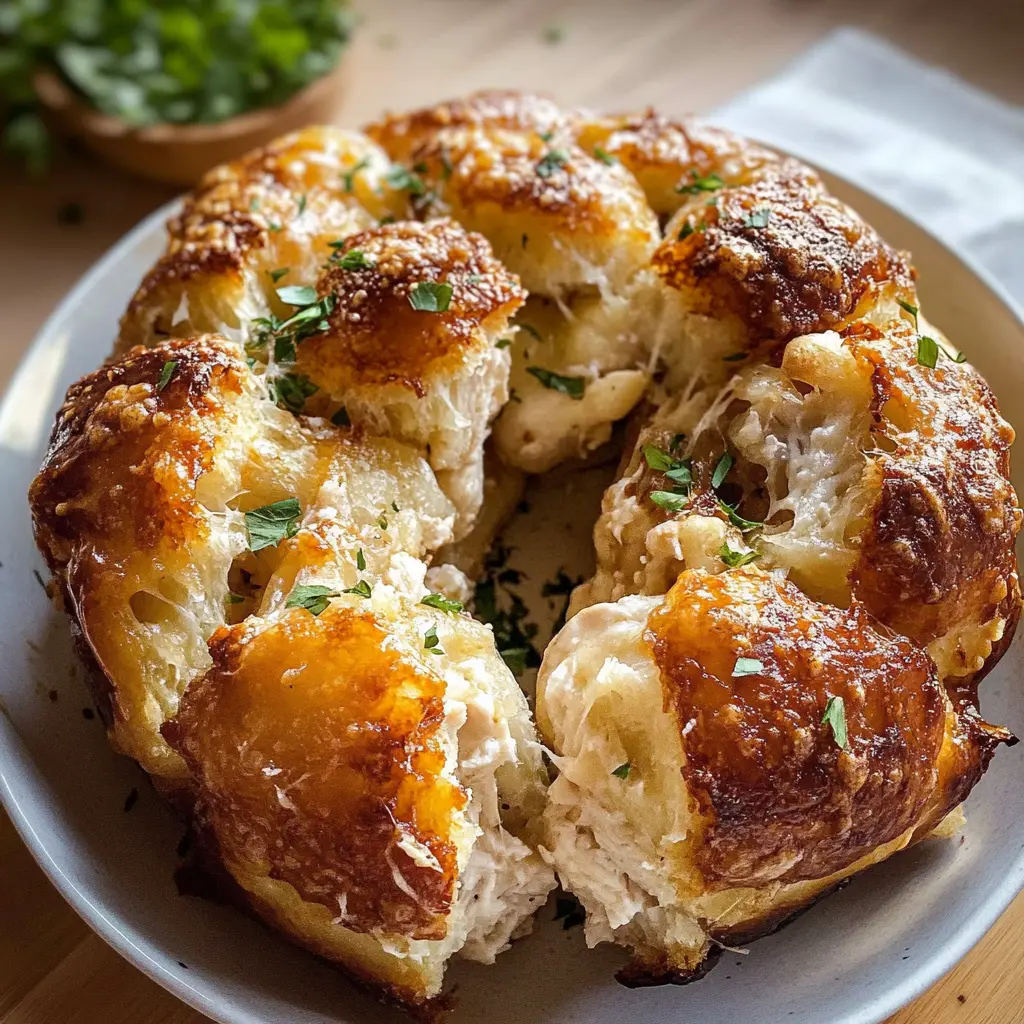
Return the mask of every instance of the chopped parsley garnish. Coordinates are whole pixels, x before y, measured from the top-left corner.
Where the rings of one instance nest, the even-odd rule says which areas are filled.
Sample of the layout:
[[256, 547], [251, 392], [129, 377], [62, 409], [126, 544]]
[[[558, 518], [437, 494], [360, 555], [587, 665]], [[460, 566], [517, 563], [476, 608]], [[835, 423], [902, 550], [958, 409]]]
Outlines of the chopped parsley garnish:
[[594, 156], [603, 163], [610, 166], [618, 163], [618, 159], [615, 155], [610, 154], [603, 148], [597, 145], [594, 150]]
[[556, 149], [552, 149], [547, 152], [536, 165], [536, 173], [542, 178], [547, 178], [551, 176], [568, 162], [569, 158], [568, 154], [564, 150]]
[[762, 528], [764, 523], [748, 520], [739, 515], [734, 507], [730, 506], [719, 497], [719, 505], [721, 509], [727, 516], [730, 522], [739, 528], [744, 533]]
[[547, 130], [538, 133], [540, 139], [545, 142], [549, 142], [555, 133], [551, 130]]
[[753, 228], [758, 229], [766, 227], [769, 222], [771, 214], [770, 208], [766, 207], [760, 207], [744, 219], [742, 226], [746, 228]]
[[299, 300], [310, 298], [309, 302], [284, 321], [273, 315], [268, 318], [258, 318], [252, 321], [256, 330], [254, 336], [246, 345], [247, 353], [265, 358], [265, 348], [269, 341], [274, 341], [274, 357], [277, 362], [286, 363], [295, 361], [297, 344], [314, 333], [327, 330], [329, 326], [327, 318], [333, 312], [336, 302], [335, 296], [327, 295], [318, 299], [314, 289], [300, 286], [288, 286], [276, 290], [284, 303], [291, 305], [299, 305]]
[[274, 547], [283, 540], [295, 536], [302, 513], [300, 504], [297, 498], [289, 497], [245, 513], [244, 518], [248, 536], [249, 550], [256, 552], [268, 547]]
[[748, 564], [756, 560], [759, 556], [758, 552], [752, 550], [743, 552], [732, 549], [726, 541], [719, 550], [719, 557], [729, 568], [737, 568]]
[[277, 404], [296, 414], [301, 412], [307, 398], [311, 396], [319, 390], [318, 386], [311, 381], [305, 375], [287, 373], [271, 379], [267, 385], [272, 399]]
[[512, 340], [509, 338], [501, 338], [495, 343], [495, 348], [500, 349], [504, 349], [508, 347], [512, 344]]
[[371, 597], [372, 590], [370, 584], [364, 580], [360, 580], [353, 587], [344, 589], [341, 593], [348, 594], [352, 594], [367, 599]]
[[319, 615], [328, 607], [330, 599], [340, 596], [339, 592], [323, 585], [299, 585], [294, 588], [286, 602], [286, 608], [292, 608], [297, 607], [305, 609], [315, 616]]
[[357, 550], [356, 561], [357, 569], [363, 572], [366, 568], [366, 563], [364, 553], [362, 548]]
[[584, 395], [586, 384], [585, 378], [576, 376], [564, 376], [538, 366], [527, 367], [527, 372], [539, 380], [544, 387], [564, 394], [574, 400], [581, 400]]
[[764, 664], [758, 659], [743, 657], [739, 657], [736, 661], [732, 673], [734, 678], [760, 674], [764, 671]]
[[675, 513], [682, 511], [689, 504], [689, 498], [688, 494], [662, 490], [655, 490], [650, 493], [650, 498], [652, 502], [668, 512]]
[[847, 751], [851, 750], [848, 738], [845, 710], [845, 702], [843, 696], [829, 696], [822, 720], [822, 724], [827, 724], [831, 728], [835, 742], [842, 750]]
[[436, 593], [432, 593], [421, 600], [421, 604], [455, 616], [463, 610], [463, 605], [459, 601], [445, 597], [444, 595]]
[[365, 169], [369, 163], [369, 158], [363, 158], [350, 169], [342, 173], [341, 178], [345, 192], [350, 193], [354, 191], [354, 179], [356, 174]]
[[612, 775], [620, 779], [624, 780], [628, 779], [632, 766], [630, 762], [627, 762], [620, 765], [612, 771]]
[[677, 464], [677, 460], [668, 453], [654, 445], [642, 445], [642, 450], [646, 463], [651, 469], [662, 472], [670, 470]]
[[918, 364], [934, 370], [937, 364], [939, 353], [939, 347], [936, 341], [932, 338], [928, 336], [919, 334], [917, 338], [917, 347], [916, 360]]
[[717, 490], [724, 481], [733, 464], [733, 458], [731, 454], [726, 452], [721, 457], [713, 473], [711, 482], [712, 488]]
[[272, 233], [279, 233], [282, 229], [282, 224], [272, 221], [271, 220], [268, 224], [269, 231]]
[[390, 507], [395, 513], [399, 513], [400, 509], [396, 501], [392, 500]]
[[434, 654], [444, 654], [443, 650], [440, 646], [440, 641], [437, 635], [436, 626], [432, 626], [424, 633], [424, 649]]
[[307, 197], [305, 193], [299, 195], [297, 202], [297, 211], [300, 216], [305, 212], [307, 201]]
[[541, 658], [533, 642], [538, 632], [537, 624], [529, 621], [526, 605], [520, 596], [509, 588], [509, 584], [519, 583], [520, 573], [511, 574], [507, 564], [512, 549], [499, 544], [487, 554], [484, 567], [484, 577], [477, 582], [474, 595], [474, 612], [477, 618], [492, 627], [496, 649], [508, 668], [517, 676], [529, 669], [539, 666]]
[[572, 591], [583, 583], [583, 576], [570, 577], [564, 568], [560, 568], [553, 580], [546, 581], [541, 587], [541, 596], [550, 599], [560, 595], [564, 597], [563, 605], [552, 627], [552, 636], [558, 633], [565, 624]]
[[158, 382], [156, 388], [156, 392], [162, 392], [167, 386], [176, 372], [178, 367], [178, 360], [168, 360], [163, 364]]
[[707, 225], [705, 221], [701, 220], [697, 225], [692, 225], [688, 222], [684, 223], [677, 236], [677, 241], [682, 241], [694, 234], [706, 231]]
[[902, 309], [910, 314], [913, 320], [916, 331], [918, 325], [919, 308], [916, 306], [902, 299], [897, 299], [898, 304]]
[[704, 192], [711, 192], [725, 187], [725, 183], [717, 174], [713, 173], [701, 177], [696, 171], [690, 171], [692, 182], [688, 184], [679, 184], [676, 188], [677, 193], [694, 195]]
[[443, 313], [449, 309], [453, 290], [451, 285], [445, 282], [431, 282], [425, 281], [416, 283], [409, 291], [409, 302], [413, 309], [426, 312]]
[[285, 267], [267, 271], [272, 280], [275, 284], [290, 272], [290, 268]]
[[382, 530], [386, 531], [388, 528], [388, 521], [385, 513], [380, 514], [376, 521], [377, 526]]
[[304, 308], [318, 301], [318, 297], [316, 290], [309, 286], [302, 286], [294, 285], [277, 288], [276, 293], [283, 303], [295, 307]]
[[332, 260], [342, 269], [348, 271], [371, 269], [376, 265], [375, 260], [368, 256], [362, 251], [358, 249], [354, 249], [345, 253], [342, 257], [338, 257], [337, 249], [332, 256]]
[[423, 196], [426, 192], [426, 188], [421, 178], [412, 171], [399, 164], [393, 164], [385, 176], [387, 183], [397, 190], [407, 190], [414, 196]]
[[516, 326], [527, 333], [537, 341], [542, 342], [544, 340], [536, 328], [527, 323], [518, 323]]
[[351, 421], [347, 409], [343, 406], [338, 409], [331, 417], [331, 423], [340, 427], [346, 427], [351, 425]]

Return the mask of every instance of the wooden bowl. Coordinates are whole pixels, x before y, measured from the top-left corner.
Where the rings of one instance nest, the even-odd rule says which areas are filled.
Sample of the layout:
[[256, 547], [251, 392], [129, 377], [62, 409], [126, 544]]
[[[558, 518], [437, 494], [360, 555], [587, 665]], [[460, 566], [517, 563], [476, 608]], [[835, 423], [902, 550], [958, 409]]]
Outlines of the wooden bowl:
[[283, 104], [246, 113], [216, 124], [159, 124], [138, 128], [98, 111], [86, 104], [56, 75], [46, 70], [35, 75], [35, 88], [50, 123], [57, 131], [80, 140], [85, 146], [111, 164], [138, 176], [177, 186], [193, 186], [209, 168], [236, 157], [292, 129], [315, 123], [332, 123], [340, 102], [346, 63], [343, 57], [331, 72], [308, 85]]

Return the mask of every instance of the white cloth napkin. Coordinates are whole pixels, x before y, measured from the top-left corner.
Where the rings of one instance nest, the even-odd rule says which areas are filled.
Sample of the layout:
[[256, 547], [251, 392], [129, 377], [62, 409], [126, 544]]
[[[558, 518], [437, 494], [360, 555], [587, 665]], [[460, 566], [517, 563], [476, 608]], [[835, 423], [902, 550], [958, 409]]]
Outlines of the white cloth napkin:
[[842, 176], [887, 200], [954, 248], [962, 249], [1001, 281], [1019, 305], [1024, 306], [1024, 109], [1011, 106], [961, 81], [948, 72], [928, 66], [875, 37], [855, 29], [841, 29], [826, 37], [774, 78], [736, 98], [714, 113], [713, 121], [785, 149]]

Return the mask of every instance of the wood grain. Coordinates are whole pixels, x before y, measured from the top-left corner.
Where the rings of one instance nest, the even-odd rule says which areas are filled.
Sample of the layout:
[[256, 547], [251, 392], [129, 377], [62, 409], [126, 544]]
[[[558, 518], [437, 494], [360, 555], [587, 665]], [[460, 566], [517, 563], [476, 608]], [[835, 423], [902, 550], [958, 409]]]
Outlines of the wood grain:
[[[855, 6], [843, 0], [629, 0], [628, 4], [601, 0], [380, 0], [364, 3], [364, 22], [350, 56], [350, 91], [343, 109], [343, 123], [356, 126], [386, 109], [410, 107], [487, 85], [543, 89], [564, 101], [617, 110], [650, 104], [670, 113], [708, 109], [770, 74], [837, 24], [857, 24], [1012, 101], [1024, 104], [1020, 56], [1024, 39], [1024, 4], [1017, 0], [977, 0], [970, 4], [917, 0], [863, 0]], [[77, 918], [34, 864], [8, 820], [0, 814], [0, 1024], [198, 1024], [206, 1019], [183, 1005], [114, 953]], [[27, 181], [9, 168], [0, 169], [0, 278], [5, 282], [4, 329], [0, 334], [0, 388], [6, 382], [30, 340], [58, 300], [97, 257], [139, 219], [172, 195], [168, 190], [118, 175], [73, 152], [42, 182]], [[1016, 943], [1024, 941], [1024, 895], [1016, 901], [986, 937], [942, 982], [892, 1019], [897, 1024], [1024, 1024], [1024, 976]], [[57, 213], [69, 203], [79, 204], [81, 223], [62, 223]]]

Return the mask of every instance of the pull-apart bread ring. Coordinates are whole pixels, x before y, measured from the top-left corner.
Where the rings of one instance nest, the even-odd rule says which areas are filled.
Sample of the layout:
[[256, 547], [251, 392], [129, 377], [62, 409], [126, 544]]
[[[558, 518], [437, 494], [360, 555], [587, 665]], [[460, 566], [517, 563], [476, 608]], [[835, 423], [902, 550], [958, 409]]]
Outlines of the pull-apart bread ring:
[[[30, 495], [36, 533], [115, 747], [136, 759], [191, 823], [198, 862], [238, 904], [384, 995], [429, 1018], [443, 1011], [442, 972], [453, 953], [486, 963], [522, 933], [557, 878], [585, 907], [587, 940], [627, 947], [626, 984], [690, 981], [708, 970], [722, 946], [756, 938], [861, 870], [926, 837], [955, 832], [963, 802], [1009, 733], [980, 717], [977, 684], [1008, 648], [1022, 605], [1013, 546], [1022, 518], [1008, 474], [1013, 433], [985, 382], [921, 313], [909, 256], [892, 248], [806, 166], [697, 121], [561, 110], [545, 97], [491, 91], [376, 123], [362, 133], [310, 127], [208, 174], [169, 225], [168, 247], [128, 305], [110, 363], [70, 388]], [[572, 595], [568, 622], [547, 648], [537, 681], [537, 717], [551, 761], [551, 781], [526, 701], [487, 627], [465, 613], [473, 571], [518, 499], [524, 477], [603, 452], [614, 435], [626, 441], [594, 531], [597, 569]]]

